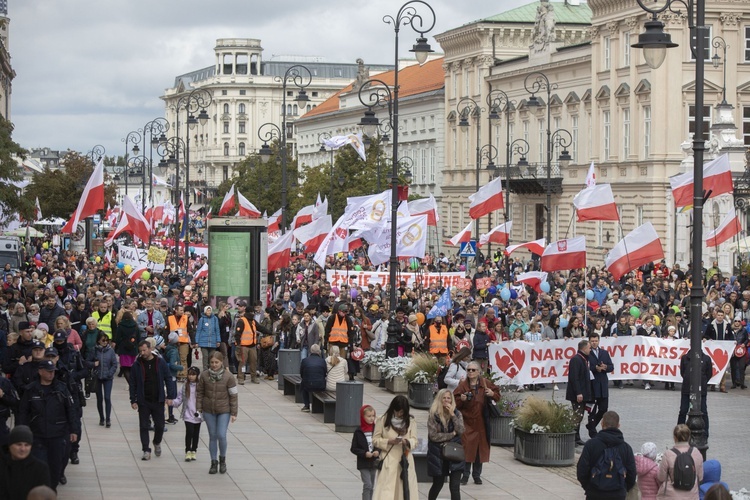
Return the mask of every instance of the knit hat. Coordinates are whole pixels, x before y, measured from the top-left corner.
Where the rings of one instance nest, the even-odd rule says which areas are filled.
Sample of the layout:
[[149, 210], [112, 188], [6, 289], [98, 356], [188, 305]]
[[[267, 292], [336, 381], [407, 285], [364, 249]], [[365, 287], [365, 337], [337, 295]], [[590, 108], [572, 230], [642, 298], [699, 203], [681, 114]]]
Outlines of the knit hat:
[[168, 337], [168, 342], [169, 344], [173, 344], [178, 342], [179, 336], [177, 333], [178, 332], [171, 332]]
[[416, 322], [417, 320], [417, 316], [415, 314], [411, 314], [410, 316], [409, 314], [408, 321], [409, 323]]
[[641, 454], [646, 457], [651, 458], [649, 459], [655, 460], [657, 455], [657, 446], [652, 442], [647, 442], [642, 445], [641, 450]]
[[18, 443], [24, 443], [33, 444], [33, 434], [31, 430], [28, 426], [24, 425], [17, 425], [10, 431], [8, 439], [8, 444], [10, 445]]
[[163, 337], [159, 335], [156, 335], [153, 337], [155, 341], [155, 347], [158, 348], [162, 347], [164, 344], [164, 339]]
[[213, 310], [212, 306], [209, 305], [205, 306], [204, 310], [204, 314], [207, 314], [209, 309], [210, 310], [213, 311]]

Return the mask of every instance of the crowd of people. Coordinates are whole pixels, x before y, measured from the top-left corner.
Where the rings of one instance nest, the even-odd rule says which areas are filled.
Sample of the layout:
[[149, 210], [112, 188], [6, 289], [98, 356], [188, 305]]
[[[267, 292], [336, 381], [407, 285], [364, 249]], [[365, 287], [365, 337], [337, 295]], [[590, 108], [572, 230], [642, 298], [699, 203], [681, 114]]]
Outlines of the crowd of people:
[[[433, 472], [449, 477], [452, 494], [463, 481], [481, 484], [482, 464], [490, 459], [484, 423], [476, 414], [476, 405], [500, 394], [487, 377], [489, 344], [505, 340], [575, 339], [637, 335], [679, 338], [690, 337], [689, 298], [692, 270], [668, 269], [664, 262], [645, 266], [615, 282], [605, 269], [550, 274], [547, 288], [533, 287], [514, 281], [518, 273], [535, 269], [537, 260], [505, 262], [496, 255], [481, 262], [465, 289], [451, 288], [452, 306], [446, 314], [426, 319], [445, 291], [442, 280], [421, 280], [426, 274], [466, 270], [466, 261], [442, 254], [430, 256], [417, 265], [405, 261], [395, 284], [396, 308], [390, 310], [390, 286], [375, 282], [359, 286], [357, 279], [333, 285], [309, 256], [297, 255], [285, 273], [276, 273], [265, 296], [253, 302], [211, 303], [205, 278], [192, 278], [206, 258], [194, 255], [187, 261], [167, 262], [165, 271], [134, 282], [117, 266], [100, 258], [56, 249], [41, 238], [26, 244], [26, 264], [21, 270], [2, 269], [3, 291], [0, 295], [0, 358], [4, 375], [0, 380], [0, 438], [7, 443], [12, 415], [16, 425], [28, 425], [34, 439], [30, 454], [48, 467], [50, 488], [66, 483], [65, 467], [77, 464], [83, 405], [94, 395], [100, 426], [111, 427], [113, 379], [121, 376], [128, 385], [131, 405], [138, 410], [143, 460], [159, 457], [165, 424], [176, 424], [175, 408], [186, 425], [185, 461], [196, 460], [197, 440], [203, 421], [210, 432], [210, 473], [226, 473], [226, 434], [228, 425], [237, 418], [237, 385], [276, 377], [279, 349], [300, 349], [304, 368], [324, 369], [328, 378], [305, 377], [308, 390], [323, 390], [356, 375], [360, 365], [351, 354], [358, 349], [383, 351], [395, 336], [389, 329], [392, 316], [398, 326], [395, 339], [399, 353], [424, 352], [437, 356], [447, 367], [445, 382], [449, 389], [433, 405], [429, 430], [435, 444], [461, 436], [467, 460], [460, 466], [435, 462]], [[745, 268], [738, 276], [724, 277], [715, 262], [711, 268], [701, 270], [704, 288], [702, 336], [749, 346], [747, 327], [750, 320], [750, 278]], [[371, 459], [393, 447], [395, 458], [410, 444], [411, 425], [401, 400], [372, 426], [372, 440], [386, 447], [360, 458]], [[328, 267], [356, 271], [377, 271], [362, 255], [329, 260]], [[748, 358], [732, 357], [731, 388], [746, 389], [744, 376]], [[385, 459], [382, 474], [387, 474], [390, 457]], [[607, 410], [601, 408], [595, 419], [602, 420]]]

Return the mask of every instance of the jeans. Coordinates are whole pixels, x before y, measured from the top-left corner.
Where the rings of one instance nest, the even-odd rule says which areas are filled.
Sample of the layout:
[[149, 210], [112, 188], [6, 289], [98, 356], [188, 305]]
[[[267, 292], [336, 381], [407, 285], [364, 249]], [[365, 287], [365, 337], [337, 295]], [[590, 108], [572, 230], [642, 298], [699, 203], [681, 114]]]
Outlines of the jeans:
[[[682, 393], [680, 407], [677, 424], [686, 424], [686, 418], [690, 405], [690, 393]], [[709, 435], [709, 419], [707, 409], [707, 395], [703, 392], [701, 399], [701, 410], [704, 420], [704, 431], [707, 439]]]
[[110, 421], [112, 405], [111, 400], [111, 395], [113, 384], [113, 379], [108, 380], [98, 380], [96, 386], [96, 391], [97, 409], [101, 421], [102, 420]]
[[185, 421], [186, 434], [185, 435], [185, 451], [188, 452], [192, 451], [193, 452], [197, 451], [198, 442], [199, 442], [201, 423], [193, 423]]
[[210, 356], [218, 349], [214, 348], [211, 348], [201, 347], [200, 350], [201, 350], [202, 358], [202, 370], [205, 371], [208, 369]]
[[309, 348], [307, 347], [301, 347], [300, 350], [300, 360], [303, 360], [309, 356]]
[[[460, 481], [462, 473], [459, 469], [449, 474], [449, 488], [451, 496], [451, 500], [460, 500]], [[428, 494], [428, 500], [437, 500], [439, 494], [443, 487], [445, 480], [445, 476], [437, 476], [433, 478], [433, 482]], [[479, 467], [480, 474], [481, 472], [481, 463]]]
[[142, 451], [147, 452], [151, 452], [149, 440], [149, 433], [150, 419], [153, 419], [154, 428], [155, 432], [153, 442], [155, 446], [161, 444], [163, 435], [165, 422], [164, 411], [164, 402], [146, 402], [142, 403], [138, 403], [138, 408], [140, 432], [140, 436], [142, 447]]
[[211, 460], [217, 460], [217, 443], [218, 441], [219, 456], [226, 457], [227, 441], [226, 435], [230, 419], [230, 413], [214, 414], [204, 412], [203, 417], [208, 429], [209, 435], [209, 451]]
[[360, 470], [360, 473], [363, 484], [362, 496], [362, 500], [372, 500], [373, 493], [376, 477], [377, 469], [373, 468], [371, 469], [364, 469]]

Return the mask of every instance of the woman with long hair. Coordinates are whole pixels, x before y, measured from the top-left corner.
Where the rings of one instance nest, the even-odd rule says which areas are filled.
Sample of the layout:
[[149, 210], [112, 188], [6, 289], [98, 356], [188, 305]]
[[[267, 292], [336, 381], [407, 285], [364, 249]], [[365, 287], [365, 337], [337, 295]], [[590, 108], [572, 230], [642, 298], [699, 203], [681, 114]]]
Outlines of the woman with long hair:
[[381, 450], [382, 466], [377, 479], [373, 496], [374, 500], [403, 500], [405, 484], [402, 475], [401, 459], [407, 460], [408, 465], [408, 473], [407, 477], [409, 496], [412, 500], [419, 498], [417, 478], [411, 451], [417, 444], [417, 426], [415, 420], [410, 416], [408, 399], [403, 394], [394, 397], [384, 415], [377, 419], [373, 436], [373, 446]]
[[214, 351], [211, 355], [208, 369], [200, 375], [197, 388], [196, 411], [202, 414], [209, 432], [209, 451], [211, 459], [209, 474], [226, 473], [227, 430], [230, 422], [235, 422], [238, 414], [238, 395], [237, 382], [234, 376], [224, 368], [223, 357], [220, 352]]
[[88, 361], [94, 366], [93, 370], [93, 374], [95, 381], [95, 389], [97, 406], [97, 410], [100, 418], [99, 425], [102, 426], [111, 427], [111, 423], [110, 419], [112, 406], [111, 397], [114, 376], [117, 371], [117, 358], [114, 351], [111, 347], [109, 337], [106, 333], [99, 331], [96, 341], [96, 346], [94, 350], [90, 351]]
[[139, 328], [130, 311], [124, 311], [114, 333], [115, 345], [115, 351], [119, 356], [121, 369], [121, 373], [128, 383], [130, 383], [130, 370], [138, 354], [138, 350]]
[[428, 444], [427, 459], [428, 475], [433, 478], [433, 483], [428, 495], [428, 500], [436, 500], [445, 482], [445, 478], [449, 476], [449, 487], [451, 495], [451, 500], [460, 500], [460, 481], [465, 466], [463, 461], [454, 462], [443, 459], [442, 454], [443, 446], [449, 442], [460, 442], [464, 429], [463, 416], [457, 408], [453, 393], [448, 389], [441, 389], [436, 395], [429, 411], [427, 426], [428, 426]]
[[346, 380], [347, 370], [347, 366], [346, 361], [340, 358], [340, 348], [337, 346], [331, 346], [329, 349], [329, 355], [326, 359], [327, 370], [326, 381], [326, 390], [335, 392], [337, 382], [342, 382]]

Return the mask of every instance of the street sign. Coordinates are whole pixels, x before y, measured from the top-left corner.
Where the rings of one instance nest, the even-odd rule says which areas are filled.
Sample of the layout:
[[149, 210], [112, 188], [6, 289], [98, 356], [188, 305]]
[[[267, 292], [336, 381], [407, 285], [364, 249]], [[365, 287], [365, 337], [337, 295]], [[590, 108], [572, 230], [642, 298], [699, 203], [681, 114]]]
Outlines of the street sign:
[[460, 251], [459, 255], [462, 257], [476, 257], [476, 240], [472, 240], [468, 242], [462, 242], [460, 247]]
[[100, 214], [94, 214], [93, 216], [93, 220], [94, 224], [100, 224], [101, 222], [101, 218]]

